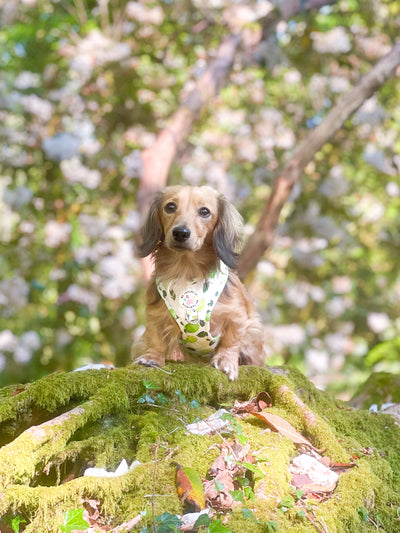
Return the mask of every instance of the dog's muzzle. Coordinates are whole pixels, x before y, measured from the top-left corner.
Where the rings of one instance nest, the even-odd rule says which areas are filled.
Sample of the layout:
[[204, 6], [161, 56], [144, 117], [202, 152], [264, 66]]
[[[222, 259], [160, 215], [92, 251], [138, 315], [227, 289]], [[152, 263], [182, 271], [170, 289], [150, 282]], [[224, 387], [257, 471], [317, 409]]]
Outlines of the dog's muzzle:
[[188, 240], [189, 239], [191, 234], [190, 229], [185, 226], [177, 226], [173, 229], [172, 233], [173, 237], [176, 242], [182, 243]]

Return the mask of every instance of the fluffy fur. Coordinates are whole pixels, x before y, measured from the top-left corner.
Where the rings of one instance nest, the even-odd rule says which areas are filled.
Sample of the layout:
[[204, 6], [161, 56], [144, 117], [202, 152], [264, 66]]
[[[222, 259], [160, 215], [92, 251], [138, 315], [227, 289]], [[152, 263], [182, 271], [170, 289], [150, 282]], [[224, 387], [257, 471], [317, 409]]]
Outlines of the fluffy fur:
[[[155, 277], [167, 283], [175, 279], [203, 279], [218, 263], [220, 259], [231, 269], [235, 267], [238, 256], [236, 250], [241, 241], [242, 221], [240, 214], [226, 198], [209, 187], [171, 186], [157, 194], [150, 208], [142, 233], [142, 243], [139, 250], [142, 257], [152, 254], [155, 262], [155, 272], [147, 293], [146, 330], [141, 343], [136, 348], [136, 362], [148, 366], [163, 366], [166, 359], [194, 361], [194, 356], [186, 353], [179, 342], [180, 330], [157, 291]], [[242, 284], [235, 273], [230, 270], [228, 281], [211, 315], [211, 332], [213, 336], [220, 336], [218, 346], [210, 356], [210, 363], [225, 373], [231, 381], [238, 377], [238, 365], [243, 364], [263, 366], [264, 359], [261, 322]]]

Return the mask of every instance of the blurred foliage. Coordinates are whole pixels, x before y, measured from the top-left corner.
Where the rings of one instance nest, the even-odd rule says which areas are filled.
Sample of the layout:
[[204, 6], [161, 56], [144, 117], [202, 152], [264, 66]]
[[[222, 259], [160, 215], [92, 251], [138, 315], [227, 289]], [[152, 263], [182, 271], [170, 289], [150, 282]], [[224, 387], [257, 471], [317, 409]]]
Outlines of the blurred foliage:
[[[133, 245], [140, 225], [136, 199], [140, 170], [140, 151], [151, 145], [163, 125], [212, 57], [222, 37], [245, 15], [248, 33], [259, 31], [257, 10], [268, 7], [268, 2], [230, 2], [226, 0], [130, 2], [4, 0], [0, 1], [0, 142], [0, 384], [32, 380], [50, 372], [72, 369], [89, 362], [107, 361], [121, 366], [129, 360], [130, 344], [142, 333], [144, 321], [144, 279]], [[273, 363], [289, 361], [298, 365], [320, 386], [348, 395], [373, 369], [399, 371], [398, 340], [400, 325], [400, 279], [398, 271], [400, 236], [400, 136], [399, 85], [397, 76], [366, 103], [306, 169], [301, 185], [295, 187], [273, 246], [247, 283], [264, 320], [267, 351]], [[334, 5], [279, 23], [274, 34], [252, 54], [244, 47], [223, 90], [202, 116], [172, 168], [170, 182], [207, 183], [222, 191], [238, 206], [247, 221], [246, 232], [251, 233], [278, 169], [288, 158], [294, 147], [371, 65], [389, 50], [399, 32], [400, 12], [398, 1], [341, 0]]]

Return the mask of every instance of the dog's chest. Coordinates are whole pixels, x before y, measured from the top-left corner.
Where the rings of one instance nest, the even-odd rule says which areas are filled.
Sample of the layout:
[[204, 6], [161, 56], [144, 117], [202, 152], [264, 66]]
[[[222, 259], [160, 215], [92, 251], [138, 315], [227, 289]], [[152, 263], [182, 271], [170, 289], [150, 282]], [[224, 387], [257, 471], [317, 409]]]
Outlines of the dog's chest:
[[221, 261], [218, 267], [214, 270], [204, 279], [195, 279], [188, 281], [176, 280], [166, 283], [156, 278], [157, 289], [165, 304], [181, 330], [181, 344], [191, 353], [202, 356], [206, 356], [216, 348], [218, 341], [218, 337], [212, 337], [210, 330], [211, 314], [227, 282], [229, 273], [227, 266]]

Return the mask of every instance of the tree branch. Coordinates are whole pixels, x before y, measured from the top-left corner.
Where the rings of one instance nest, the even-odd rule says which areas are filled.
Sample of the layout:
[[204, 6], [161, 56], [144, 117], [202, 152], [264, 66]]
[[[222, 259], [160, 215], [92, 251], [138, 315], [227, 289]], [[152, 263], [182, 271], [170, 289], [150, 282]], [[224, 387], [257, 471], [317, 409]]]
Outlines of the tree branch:
[[238, 273], [242, 280], [254, 269], [264, 253], [271, 244], [278, 224], [281, 210], [287, 200], [294, 185], [300, 178], [306, 165], [313, 159], [315, 155], [326, 142], [331, 139], [349, 117], [378, 89], [393, 75], [396, 69], [400, 64], [400, 41], [398, 41], [389, 53], [377, 62], [366, 75], [362, 77], [356, 86], [341, 98], [324, 119], [300, 144], [289, 161], [281, 171], [276, 179], [268, 201], [263, 210], [254, 232], [245, 246], [238, 264]]
[[[149, 201], [153, 196], [155, 192], [166, 185], [170, 167], [178, 152], [178, 148], [185, 140], [193, 129], [194, 123], [203, 107], [209, 103], [218, 93], [221, 88], [226, 82], [234, 62], [236, 54], [241, 43], [241, 35], [230, 35], [222, 41], [215, 57], [200, 77], [195, 86], [183, 100], [179, 108], [175, 111], [165, 127], [159, 134], [153, 145], [143, 151], [142, 155], [143, 167], [143, 172], [138, 192], [138, 203], [140, 211], [144, 213], [148, 206]], [[279, 2], [275, 9], [258, 21], [264, 27], [262, 39], [267, 38], [279, 20], [290, 18], [302, 12], [318, 8], [324, 5], [333, 4], [338, 0], [290, 0]]]

